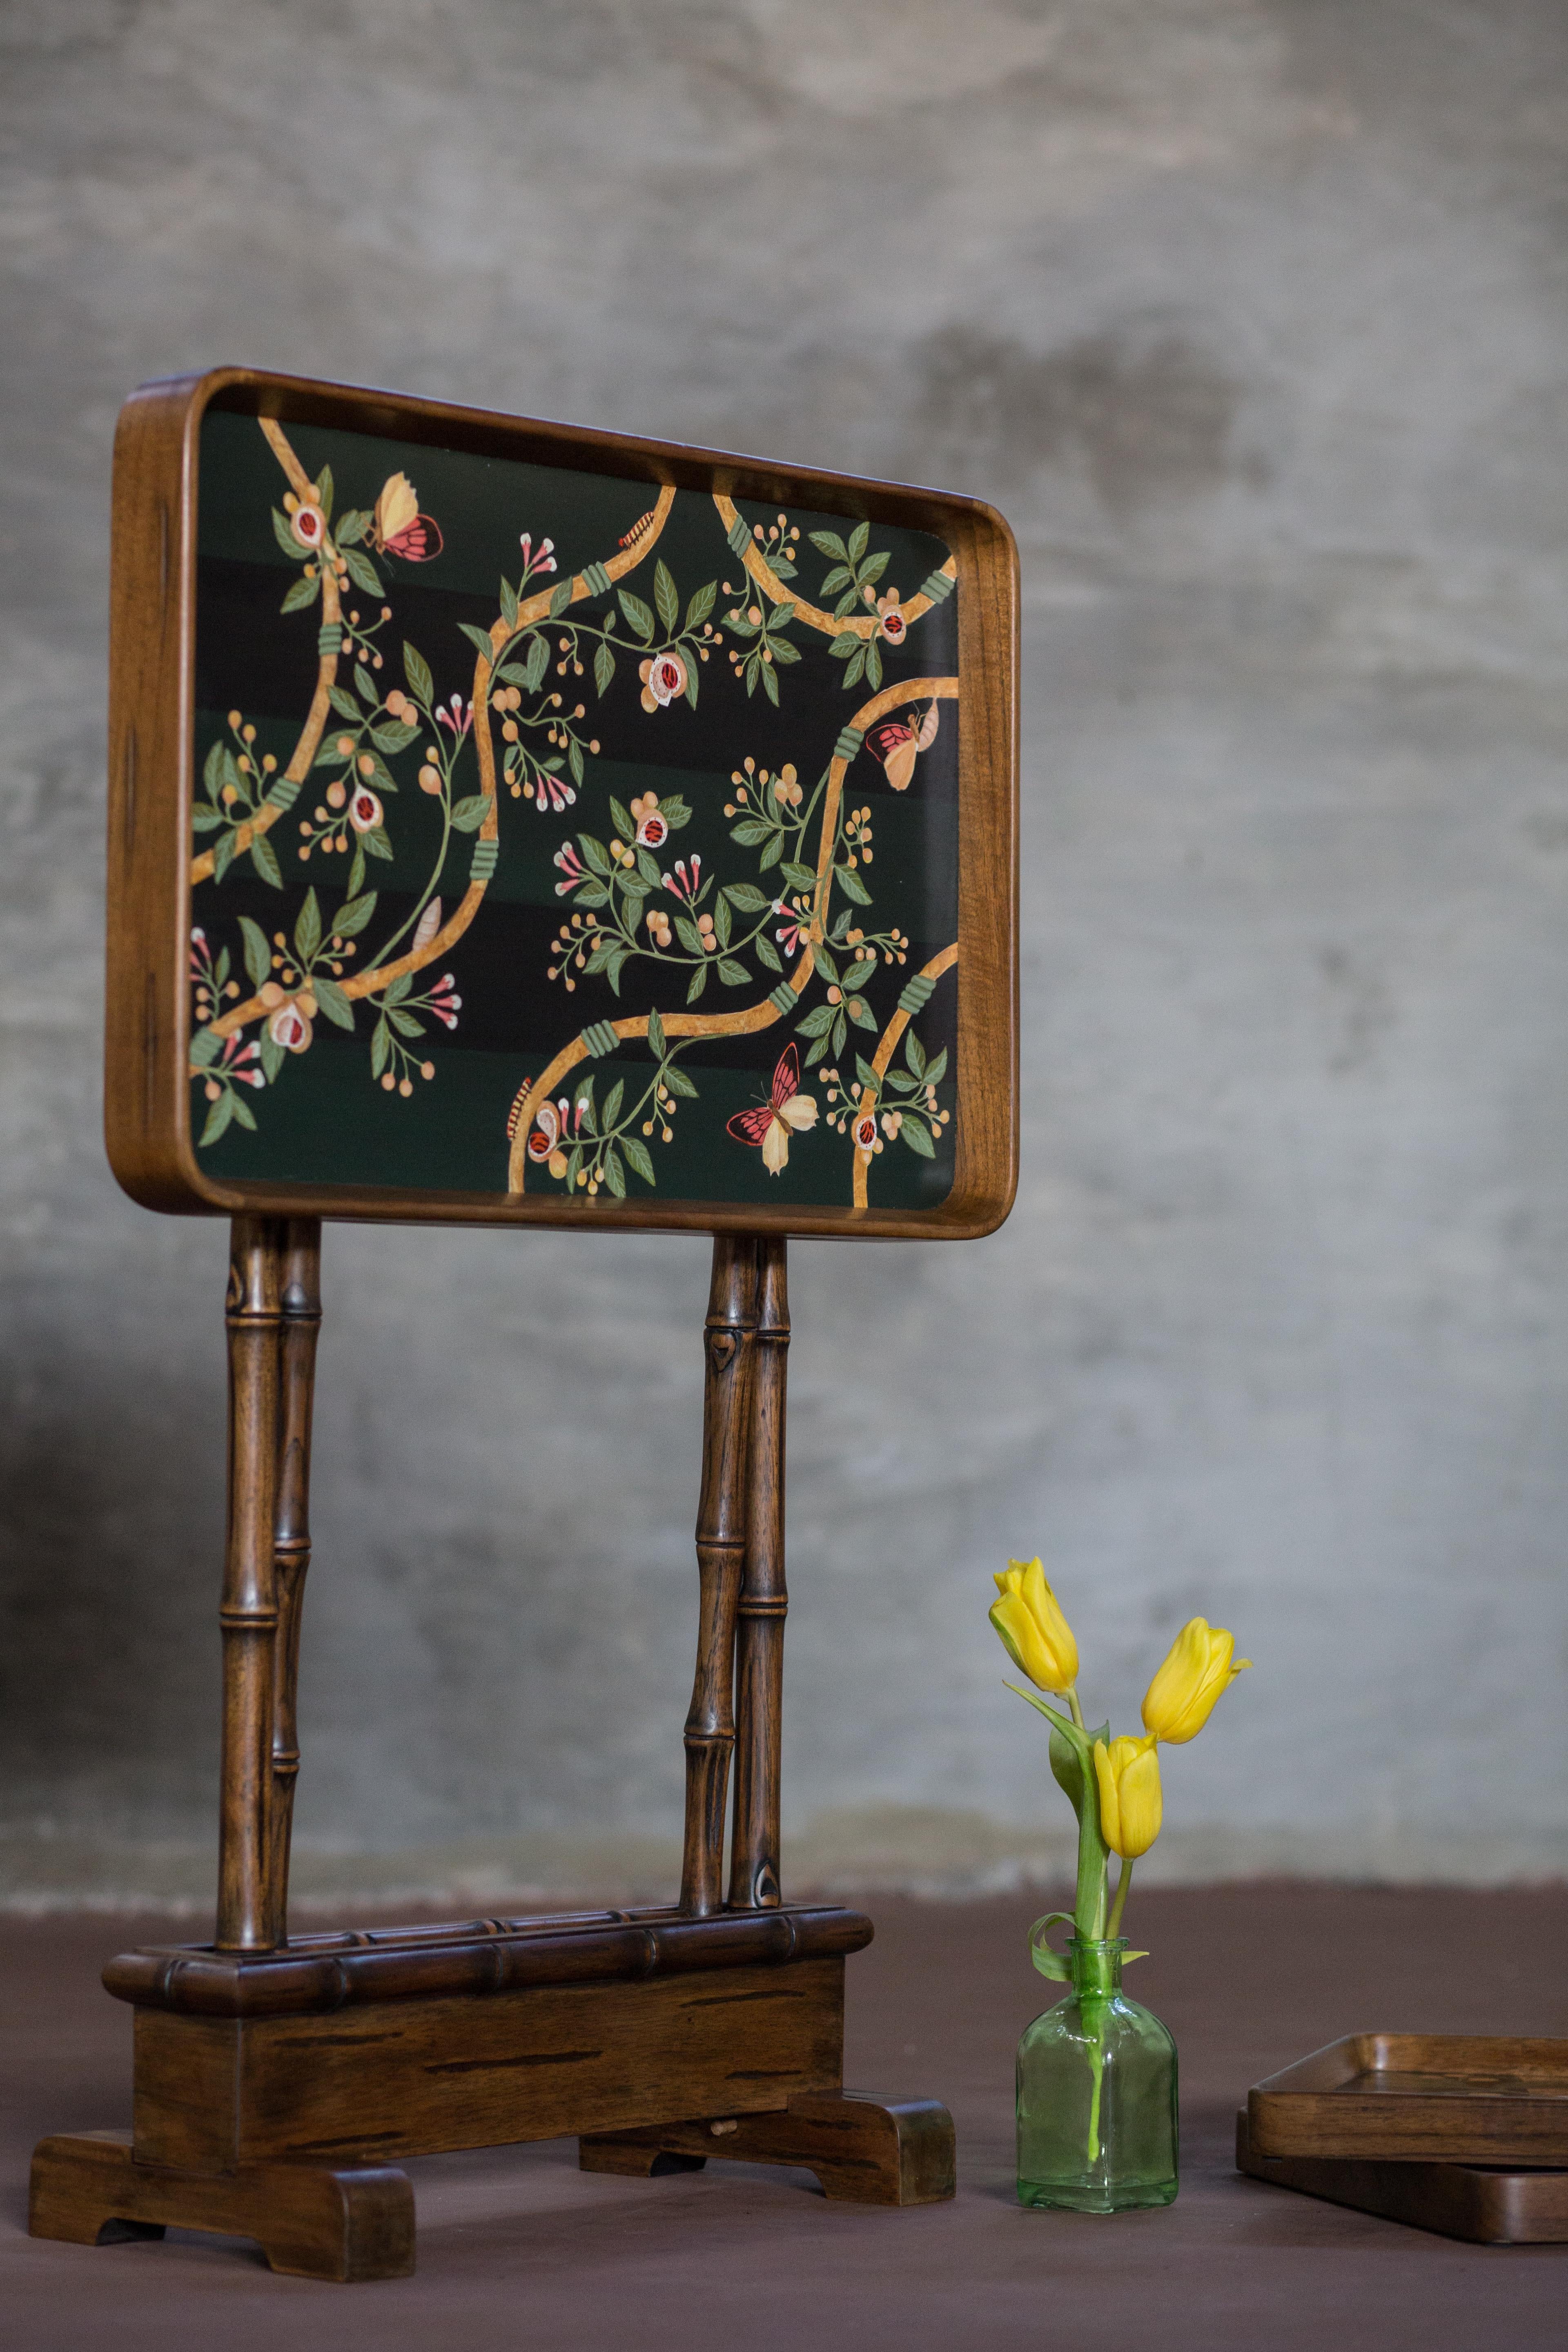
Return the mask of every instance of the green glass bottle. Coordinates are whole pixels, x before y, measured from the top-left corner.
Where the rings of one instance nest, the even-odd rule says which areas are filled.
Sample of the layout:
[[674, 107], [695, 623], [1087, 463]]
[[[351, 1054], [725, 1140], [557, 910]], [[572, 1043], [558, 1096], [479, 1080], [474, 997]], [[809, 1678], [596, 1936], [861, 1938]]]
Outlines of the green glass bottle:
[[1029, 2025], [1018, 2044], [1016, 2082], [1018, 2197], [1022, 2205], [1102, 2212], [1168, 2205], [1178, 2189], [1177, 2059], [1174, 2040], [1160, 2020], [1121, 1990], [1121, 1973], [1126, 1938], [1083, 1941], [1074, 1937], [1067, 1947], [1073, 1990]]

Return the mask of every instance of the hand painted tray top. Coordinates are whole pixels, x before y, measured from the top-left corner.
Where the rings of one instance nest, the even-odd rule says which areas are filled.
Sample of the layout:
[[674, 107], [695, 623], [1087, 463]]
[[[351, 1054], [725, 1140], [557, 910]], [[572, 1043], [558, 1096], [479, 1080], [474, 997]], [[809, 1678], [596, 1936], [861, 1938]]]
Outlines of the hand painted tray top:
[[928, 1216], [950, 1199], [965, 1108], [959, 1078], [961, 803], [960, 564], [945, 540], [909, 524], [522, 458], [218, 406], [199, 418], [189, 803], [189, 1149], [216, 1198], [366, 1192], [568, 1202], [583, 1220], [658, 1203]]

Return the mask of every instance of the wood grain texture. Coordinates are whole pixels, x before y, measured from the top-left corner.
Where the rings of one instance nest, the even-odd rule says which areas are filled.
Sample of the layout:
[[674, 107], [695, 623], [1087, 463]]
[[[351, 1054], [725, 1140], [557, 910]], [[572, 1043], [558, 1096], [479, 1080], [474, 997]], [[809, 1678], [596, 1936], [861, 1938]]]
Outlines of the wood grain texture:
[[110, 656], [110, 901], [106, 1046], [106, 1137], [115, 1176], [142, 1205], [166, 1212], [583, 1227], [584, 1212], [561, 1196], [220, 1181], [199, 1167], [193, 1149], [187, 1078], [190, 1025], [186, 977], [190, 907], [197, 467], [202, 418], [213, 405], [284, 423], [316, 424], [458, 449], [776, 504], [790, 502], [935, 532], [956, 558], [963, 709], [959, 770], [964, 834], [960, 870], [956, 1169], [949, 1198], [931, 1211], [598, 1200], [595, 1222], [618, 1228], [964, 1239], [994, 1230], [1016, 1192], [1017, 1142], [1017, 556], [1005, 520], [982, 500], [243, 369], [221, 369], [142, 387], [122, 410], [116, 436]]
[[41, 2142], [33, 2156], [28, 2228], [33, 2236], [89, 2245], [128, 2235], [161, 2235], [169, 2225], [258, 2240], [274, 2272], [341, 2283], [405, 2277], [415, 2270], [415, 2204], [408, 2177], [394, 2168], [289, 2163], [251, 2167], [224, 2174], [186, 2172], [147, 2165], [135, 2158], [125, 2137], [107, 2133], [53, 2137]]
[[784, 1636], [787, 1602], [784, 1559], [786, 1366], [790, 1336], [785, 1240], [774, 1235], [759, 1241], [745, 1507], [745, 1557], [737, 1612], [735, 1787], [729, 1903], [731, 1909], [768, 1908], [780, 1903], [780, 1790]]
[[784, 1965], [597, 1985], [544, 1986], [510, 1992], [381, 2003], [329, 2015], [236, 2019], [186, 2016], [151, 2007], [136, 2011], [134, 2145], [138, 2160], [187, 2169], [221, 2171], [282, 2157], [386, 2158], [670, 2121], [695, 2114], [742, 2113], [783, 2107], [795, 2091], [838, 2089], [842, 2068], [843, 1960], [829, 1957]]
[[1352, 2158], [1568, 2166], [1568, 2039], [1369, 2033], [1345, 2037], [1252, 2087], [1247, 2103], [1249, 2145], [1258, 2158]]
[[1316, 2157], [1273, 2158], [1256, 2153], [1250, 2144], [1247, 2111], [1237, 2116], [1237, 2168], [1251, 2178], [1405, 2224], [1476, 2243], [1568, 2243], [1568, 2170], [1508, 2170], [1452, 2162], [1398, 2161]]
[[711, 2158], [795, 2166], [813, 2170], [829, 2200], [900, 2206], [945, 2201], [955, 2194], [955, 2146], [952, 2121], [946, 2108], [935, 2101], [885, 2101], [866, 2093], [795, 2093], [782, 2112], [758, 2116], [730, 2114], [629, 2133], [582, 2139], [578, 2158], [583, 2169], [647, 2175], [663, 2168], [658, 2159], [674, 2157], [688, 2165]]
[[746, 1475], [750, 1462], [752, 1358], [757, 1312], [757, 1245], [749, 1236], [716, 1235], [705, 1336], [702, 1475], [696, 1538], [700, 1583], [697, 1658], [692, 1696], [685, 1727], [686, 1799], [680, 1909], [700, 1917], [718, 1910], [722, 1900], [723, 1845], [730, 1756], [734, 1743], [733, 1690], [736, 1612], [747, 1540]]

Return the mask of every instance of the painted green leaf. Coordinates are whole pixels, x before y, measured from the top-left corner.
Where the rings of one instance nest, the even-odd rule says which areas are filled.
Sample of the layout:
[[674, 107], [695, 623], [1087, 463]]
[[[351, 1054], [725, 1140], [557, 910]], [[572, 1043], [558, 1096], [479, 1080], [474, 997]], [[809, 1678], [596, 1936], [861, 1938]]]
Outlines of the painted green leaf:
[[475, 625], [464, 622], [458, 625], [462, 634], [468, 638], [477, 653], [489, 665], [493, 662], [494, 647], [489, 632]]
[[314, 603], [320, 593], [320, 576], [307, 577], [302, 575], [289, 587], [279, 608], [281, 614], [287, 614], [308, 607]]
[[823, 1036], [833, 1025], [836, 1016], [837, 1008], [827, 1003], [815, 1006], [796, 1025], [796, 1034], [812, 1038]]
[[263, 1029], [258, 1039], [259, 1060], [261, 1068], [268, 1085], [274, 1084], [287, 1057], [286, 1049], [275, 1042], [267, 1030]]
[[733, 987], [748, 985], [752, 978], [745, 966], [734, 959], [727, 957], [720, 957], [717, 968], [720, 980], [724, 985]]
[[500, 583], [500, 606], [509, 632], [515, 629], [518, 612], [518, 597], [510, 582], [503, 577]]
[[683, 627], [683, 634], [690, 634], [698, 630], [712, 611], [716, 594], [716, 582], [710, 582], [695, 591], [688, 603]]
[[595, 650], [594, 660], [594, 673], [596, 690], [601, 697], [606, 691], [615, 675], [616, 666], [614, 656], [608, 644], [601, 640]]
[[832, 658], [847, 662], [861, 648], [862, 641], [857, 633], [850, 631], [839, 634], [830, 640], [827, 650]]
[[405, 673], [408, 686], [417, 701], [428, 708], [434, 704], [434, 690], [432, 675], [426, 663], [417, 650], [405, 641], [403, 647]]
[[413, 975], [407, 971], [400, 974], [387, 986], [384, 995], [384, 1003], [388, 1006], [398, 1004], [412, 992]]
[[321, 507], [324, 520], [330, 523], [331, 518], [334, 489], [333, 475], [330, 465], [323, 465], [315, 485], [318, 500]]
[[234, 1096], [231, 1088], [225, 1088], [209, 1110], [199, 1141], [200, 1147], [204, 1148], [213, 1143], [225, 1132], [234, 1115]]
[[656, 562], [654, 587], [655, 606], [667, 635], [673, 636], [677, 629], [680, 613], [679, 599], [675, 582], [662, 558]]
[[338, 1026], [352, 1031], [355, 1025], [353, 1003], [338, 982], [323, 974], [318, 973], [312, 976], [311, 989], [321, 1013]]
[[917, 1079], [922, 1078], [925, 1069], [925, 1057], [923, 1050], [912, 1027], [906, 1030], [904, 1045], [905, 1060]]
[[689, 987], [686, 1000], [689, 1005], [697, 1001], [705, 988], [708, 975], [708, 964], [705, 961], [697, 966]]
[[911, 1114], [906, 1113], [899, 1131], [899, 1138], [919, 1155], [928, 1159], [935, 1159], [935, 1148], [931, 1135], [923, 1122]]
[[841, 563], [847, 560], [847, 551], [842, 538], [836, 533], [827, 530], [813, 531], [808, 534], [812, 545], [824, 556], [837, 560]]
[[626, 1186], [619, 1156], [614, 1149], [606, 1152], [603, 1165], [604, 1180], [612, 1195], [617, 1199], [625, 1199]]
[[527, 640], [527, 650], [523, 684], [530, 692], [536, 691], [542, 681], [548, 664], [549, 649], [547, 640], [541, 635], [535, 634]]
[[410, 742], [416, 739], [421, 730], [402, 720], [390, 719], [372, 729], [372, 740], [384, 754], [395, 755], [405, 749]]
[[713, 917], [715, 933], [721, 948], [727, 948], [731, 942], [732, 921], [731, 908], [726, 898], [721, 893], [715, 902]]
[[234, 857], [236, 849], [236, 833], [232, 829], [223, 835], [214, 847], [214, 880], [221, 883]]
[[376, 825], [360, 835], [361, 845], [367, 855], [390, 862], [394, 856], [393, 845], [384, 825]]
[[753, 819], [746, 819], [733, 827], [730, 837], [740, 845], [752, 846], [768, 839], [772, 829], [765, 823]]
[[355, 667], [353, 675], [355, 687], [363, 701], [369, 709], [374, 709], [379, 705], [380, 696], [370, 672], [361, 662]]
[[617, 590], [618, 600], [628, 626], [644, 644], [651, 643], [655, 634], [654, 615], [647, 604], [631, 591], [623, 587]]
[[573, 580], [569, 577], [560, 583], [552, 594], [548, 611], [549, 617], [552, 620], [560, 618], [567, 610], [573, 600]]
[[924, 1075], [926, 1083], [934, 1087], [940, 1086], [946, 1073], [948, 1058], [947, 1051], [943, 1049], [931, 1061], [926, 1065]]
[[849, 538], [847, 550], [847, 559], [853, 563], [858, 563], [866, 550], [869, 536], [869, 521], [863, 521], [855, 528]]
[[383, 583], [374, 565], [361, 549], [347, 548], [342, 550], [351, 577], [361, 589], [370, 595], [380, 596], [383, 592]]
[[700, 955], [706, 953], [701, 935], [695, 922], [685, 916], [678, 914], [675, 919], [675, 929], [678, 936], [689, 952]]
[[401, 1034], [411, 1037], [424, 1034], [424, 1024], [412, 1013], [398, 1008], [388, 1009], [386, 1017]]
[[269, 979], [271, 968], [271, 950], [266, 935], [256, 922], [248, 917], [241, 916], [239, 919], [247, 972], [254, 988], [260, 988]]
[[753, 940], [753, 949], [759, 961], [773, 972], [782, 972], [783, 965], [774, 945], [763, 935], [760, 935]]
[[601, 1128], [606, 1133], [613, 1130], [618, 1117], [624, 1095], [624, 1081], [617, 1080], [605, 1097], [601, 1115]]
[[771, 903], [765, 895], [750, 883], [742, 882], [723, 885], [723, 894], [738, 910], [746, 913], [763, 912]]
[[834, 868], [836, 879], [847, 897], [858, 905], [867, 906], [871, 905], [871, 898], [855, 869], [840, 866]]
[[620, 1149], [627, 1164], [650, 1186], [655, 1185], [656, 1178], [653, 1161], [645, 1143], [638, 1137], [627, 1136], [621, 1139]]
[[277, 858], [271, 844], [267, 835], [258, 833], [253, 835], [250, 845], [250, 853], [254, 868], [263, 879], [275, 888], [281, 888], [281, 876]]
[[189, 1060], [199, 1067], [206, 1067], [216, 1058], [221, 1050], [222, 1041], [214, 1029], [208, 1028], [197, 1033], [191, 1042]]
[[312, 887], [308, 890], [294, 926], [294, 943], [298, 959], [307, 966], [320, 946], [322, 936], [319, 901]]
[[608, 809], [611, 819], [618, 835], [626, 843], [630, 843], [635, 834], [635, 828], [628, 811], [619, 800], [613, 795], [608, 798]]
[[271, 511], [275, 535], [281, 549], [293, 562], [306, 561], [310, 551], [302, 546], [294, 538], [288, 520], [279, 509], [274, 508]]
[[373, 1079], [378, 1079], [383, 1074], [390, 1049], [389, 1033], [384, 1017], [379, 1020], [373, 1037], [370, 1066]]
[[476, 831], [484, 821], [490, 805], [490, 795], [481, 793], [463, 799], [453, 809], [451, 818], [452, 826], [456, 831], [466, 834]]
[[850, 1018], [858, 1027], [874, 1032], [878, 1025], [876, 1018], [863, 998], [856, 996], [847, 999], [845, 1009]]
[[667, 1044], [661, 1018], [656, 1008], [650, 1012], [647, 1017], [647, 1042], [650, 1052], [661, 1060], [667, 1049]]
[[671, 1063], [666, 1070], [664, 1083], [670, 1093], [689, 1098], [697, 1098], [699, 1094], [697, 1086], [679, 1065]]

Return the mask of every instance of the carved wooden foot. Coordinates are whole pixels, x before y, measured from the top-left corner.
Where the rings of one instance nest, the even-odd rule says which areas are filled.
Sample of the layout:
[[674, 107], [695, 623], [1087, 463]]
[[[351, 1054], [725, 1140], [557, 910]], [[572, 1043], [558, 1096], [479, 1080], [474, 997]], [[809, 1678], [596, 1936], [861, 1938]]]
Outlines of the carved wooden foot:
[[135, 2162], [128, 2136], [104, 2133], [47, 2137], [34, 2151], [28, 2226], [34, 2236], [94, 2245], [132, 2236], [160, 2235], [171, 2225], [256, 2239], [274, 2272], [344, 2283], [405, 2276], [415, 2270], [415, 2210], [412, 2185], [396, 2168], [284, 2162], [244, 2168], [228, 2174], [186, 2172]]
[[710, 2158], [799, 2166], [815, 2172], [826, 2198], [900, 2207], [944, 2200], [954, 2194], [955, 2158], [953, 2125], [946, 2108], [933, 2100], [883, 2101], [861, 2093], [796, 2093], [784, 2111], [679, 2123], [579, 2138], [579, 2162], [584, 2170], [645, 2176], [668, 2168], [660, 2159], [674, 2157], [691, 2166]]

